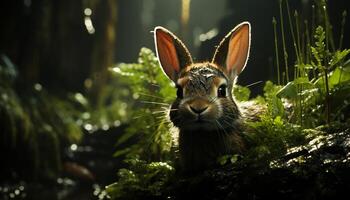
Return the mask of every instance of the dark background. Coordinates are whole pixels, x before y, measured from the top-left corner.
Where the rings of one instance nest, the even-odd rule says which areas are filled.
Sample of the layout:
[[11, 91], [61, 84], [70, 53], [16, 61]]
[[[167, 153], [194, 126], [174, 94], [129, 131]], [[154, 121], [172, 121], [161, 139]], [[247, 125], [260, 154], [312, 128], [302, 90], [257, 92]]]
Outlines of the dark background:
[[[106, 0], [102, 1], [92, 0], [77, 1], [63, 0], [59, 1], [51, 0], [19, 0], [13, 1], [5, 0], [0, 2], [0, 53], [5, 54], [17, 65], [22, 76], [24, 86], [29, 82], [38, 82], [56, 91], [84, 91], [84, 81], [89, 78], [97, 82], [95, 91], [98, 91], [108, 77], [104, 71], [114, 63], [123, 62], [135, 62], [140, 48], [145, 46], [154, 50], [152, 31], [155, 26], [160, 25], [165, 27], [177, 34], [184, 42], [192, 53], [195, 60], [200, 61], [210, 59], [217, 44], [228, 31], [242, 21], [250, 21], [252, 25], [252, 45], [250, 57], [246, 70], [239, 79], [239, 84], [246, 85], [262, 80], [274, 79], [274, 50], [272, 20], [273, 15], [279, 18], [278, 0], [269, 1], [247, 0], [242, 1], [208, 0], [190, 0], [190, 7], [189, 18], [187, 22], [181, 21], [181, 1], [167, 0]], [[334, 36], [338, 38], [342, 14], [339, 10], [349, 10], [349, 1], [343, 0], [329, 1], [329, 14], [334, 26]], [[310, 17], [312, 1], [307, 0], [301, 1], [290, 1], [291, 10], [298, 9], [304, 18]], [[91, 35], [84, 23], [87, 16], [83, 13], [86, 8], [92, 9], [91, 19], [95, 32]], [[216, 33], [208, 40], [200, 41], [200, 35], [212, 30]], [[255, 95], [263, 85], [259, 84], [251, 88]], [[349, 47], [349, 37], [345, 37], [345, 47]], [[289, 26], [285, 16], [285, 27]], [[345, 36], [350, 27], [346, 26]], [[293, 60], [292, 53], [289, 59]]]

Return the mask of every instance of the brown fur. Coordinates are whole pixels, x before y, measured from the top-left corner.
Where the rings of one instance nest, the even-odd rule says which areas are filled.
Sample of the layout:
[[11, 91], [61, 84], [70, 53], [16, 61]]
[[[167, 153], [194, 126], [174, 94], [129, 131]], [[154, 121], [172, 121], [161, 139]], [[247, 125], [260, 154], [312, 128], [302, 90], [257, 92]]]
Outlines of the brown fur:
[[169, 31], [162, 27], [156, 27], [154, 32], [157, 55], [164, 73], [176, 84], [178, 89], [177, 93], [178, 97], [172, 104], [169, 115], [171, 120], [178, 131], [178, 141], [181, 165], [185, 171], [194, 171], [208, 168], [212, 166], [216, 163], [218, 157], [227, 154], [243, 153], [245, 146], [242, 137], [242, 122], [241, 113], [232, 95], [232, 88], [239, 73], [244, 69], [249, 55], [250, 43], [250, 24], [246, 21], [237, 26], [222, 40], [218, 46], [211, 62], [193, 63], [192, 58], [184, 44], [173, 34]]
[[[242, 131], [242, 121], [239, 109], [233, 99], [231, 93], [232, 87], [228, 88], [227, 98], [217, 98], [213, 91], [217, 91], [219, 79], [227, 79], [218, 73], [213, 78], [212, 84], [208, 91], [196, 85], [192, 86], [197, 89], [187, 91], [187, 97], [175, 100], [171, 107], [170, 118], [174, 125], [179, 128], [179, 145], [180, 161], [182, 168], [188, 171], [192, 171], [209, 168], [215, 164], [219, 156], [227, 154], [240, 153], [244, 152], [244, 143], [241, 137]], [[203, 120], [208, 120], [208, 123], [195, 122], [197, 115], [191, 111], [190, 106], [198, 108], [208, 107], [206, 112], [202, 116]], [[178, 80], [188, 80], [182, 83], [182, 87], [186, 88], [193, 84], [198, 77], [191, 76], [191, 73], [182, 73], [186, 74]], [[212, 65], [205, 65], [199, 66], [203, 68], [210, 68]], [[200, 67], [197, 65], [192, 71]], [[198, 76], [203, 76], [199, 72]]]

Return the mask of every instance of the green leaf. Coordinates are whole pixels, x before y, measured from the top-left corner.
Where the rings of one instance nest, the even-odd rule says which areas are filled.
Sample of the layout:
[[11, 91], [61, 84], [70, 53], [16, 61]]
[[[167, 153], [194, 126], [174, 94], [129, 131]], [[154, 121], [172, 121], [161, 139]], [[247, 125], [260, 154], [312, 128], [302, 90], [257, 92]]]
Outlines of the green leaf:
[[298, 94], [297, 88], [295, 83], [294, 82], [290, 82], [286, 84], [283, 88], [278, 91], [277, 96], [277, 97], [284, 98], [294, 99], [297, 98]]
[[311, 51], [313, 56], [317, 62], [317, 66], [319, 69], [323, 69], [324, 67], [322, 63], [327, 52], [326, 52], [324, 40], [325, 40], [325, 32], [322, 26], [318, 26], [316, 29], [314, 37], [315, 37], [315, 46], [311, 47]]
[[308, 77], [299, 77], [295, 79], [292, 81], [292, 82], [297, 85], [310, 84], [311, 84], [309, 81]]
[[343, 68], [339, 68], [339, 67], [332, 71], [329, 77], [329, 84], [330, 88], [332, 88], [338, 84], [341, 84], [350, 80], [350, 72], [345, 71]]
[[[328, 79], [329, 89], [331, 90], [336, 86], [340, 84], [344, 84], [348, 82], [350, 79], [350, 72], [343, 68], [338, 67], [330, 73], [328, 75]], [[325, 90], [325, 80], [323, 76], [322, 76], [315, 81], [314, 85], [319, 88], [324, 92]]]
[[331, 68], [332, 67], [335, 66], [342, 62], [350, 52], [350, 49], [346, 49], [342, 51], [339, 51], [339, 50], [334, 53], [331, 59], [329, 64]]
[[113, 153], [113, 157], [118, 157], [126, 154], [130, 152], [131, 150], [131, 148], [124, 148], [120, 150], [117, 150], [117, 151]]

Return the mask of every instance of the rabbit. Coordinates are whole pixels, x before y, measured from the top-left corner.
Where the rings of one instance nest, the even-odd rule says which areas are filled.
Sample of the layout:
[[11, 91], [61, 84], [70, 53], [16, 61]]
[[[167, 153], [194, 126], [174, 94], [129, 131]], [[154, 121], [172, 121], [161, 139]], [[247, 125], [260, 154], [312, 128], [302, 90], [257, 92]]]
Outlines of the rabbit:
[[196, 171], [210, 168], [216, 164], [219, 156], [230, 154], [239, 154], [245, 151], [245, 143], [242, 136], [243, 132], [243, 128], [241, 112], [232, 95], [232, 90], [239, 74], [244, 70], [249, 56], [251, 36], [251, 26], [249, 22], [242, 22], [233, 29], [225, 36], [216, 49], [211, 62], [202, 62], [194, 63], [188, 50], [181, 40], [168, 30], [159, 26], [155, 27], [154, 31], [154, 35], [156, 54], [162, 69], [165, 74], [175, 85], [177, 89], [177, 97], [171, 105], [169, 112], [169, 118], [178, 131], [178, 139], [179, 159], [181, 168], [185, 171]]

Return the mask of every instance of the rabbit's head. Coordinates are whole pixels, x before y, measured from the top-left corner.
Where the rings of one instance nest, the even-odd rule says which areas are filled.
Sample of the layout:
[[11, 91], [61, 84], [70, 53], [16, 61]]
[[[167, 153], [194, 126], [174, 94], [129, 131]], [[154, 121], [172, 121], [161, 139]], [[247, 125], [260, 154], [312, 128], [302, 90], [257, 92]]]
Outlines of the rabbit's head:
[[237, 26], [230, 32], [226, 36], [220, 43], [215, 52], [211, 62], [194, 63], [190, 54], [185, 46], [174, 34], [162, 27], [156, 27], [154, 31], [156, 49], [158, 58], [161, 66], [168, 78], [174, 82], [177, 88], [177, 98], [173, 103], [170, 112], [170, 120], [181, 130], [185, 130], [193, 132], [198, 131], [226, 130], [233, 128], [232, 122], [239, 118], [240, 113], [232, 95], [232, 88], [238, 75], [243, 71], [248, 59], [250, 46], [250, 24], [246, 21]]

